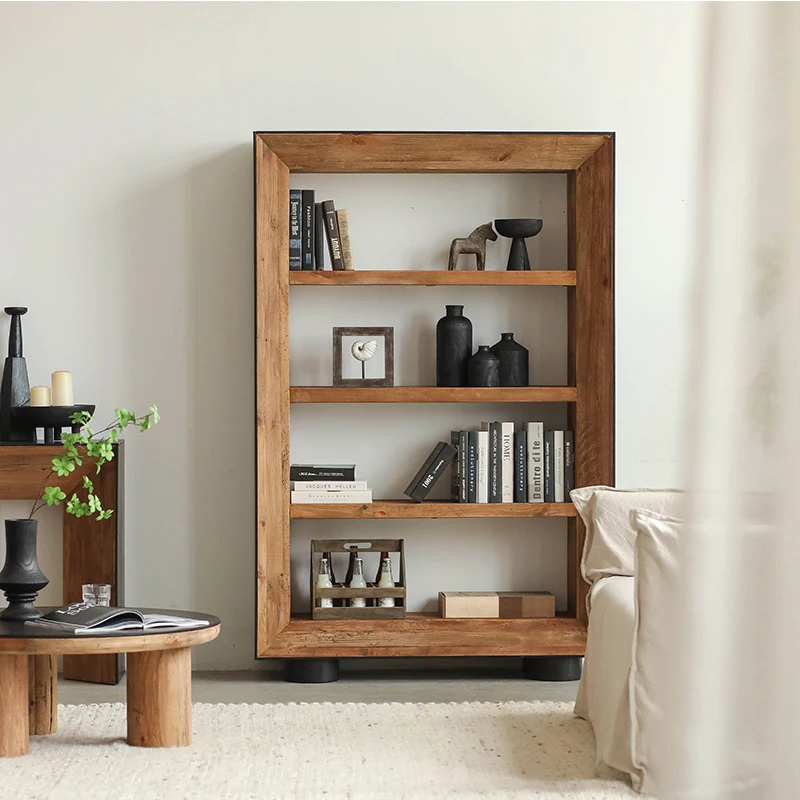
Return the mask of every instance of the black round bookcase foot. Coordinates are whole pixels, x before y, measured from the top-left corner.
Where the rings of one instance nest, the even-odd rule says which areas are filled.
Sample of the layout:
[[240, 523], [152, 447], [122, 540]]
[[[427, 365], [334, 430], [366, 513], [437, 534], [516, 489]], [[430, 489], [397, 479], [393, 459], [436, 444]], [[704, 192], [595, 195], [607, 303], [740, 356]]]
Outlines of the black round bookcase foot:
[[542, 681], [574, 681], [580, 679], [582, 670], [582, 658], [578, 656], [536, 656], [536, 657], [523, 657], [523, 673], [527, 679]]
[[326, 683], [338, 681], [339, 677], [339, 660], [335, 658], [317, 658], [301, 659], [286, 659], [284, 678], [286, 682], [315, 684], [320, 683]]

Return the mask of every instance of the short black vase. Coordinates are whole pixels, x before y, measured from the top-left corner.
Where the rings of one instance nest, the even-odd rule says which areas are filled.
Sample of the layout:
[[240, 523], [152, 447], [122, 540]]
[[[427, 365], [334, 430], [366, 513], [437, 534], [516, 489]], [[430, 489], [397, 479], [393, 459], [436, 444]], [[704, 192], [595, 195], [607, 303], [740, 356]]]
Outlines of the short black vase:
[[37, 618], [42, 615], [33, 605], [39, 591], [48, 585], [49, 581], [39, 568], [37, 557], [37, 520], [5, 520], [6, 552], [5, 564], [0, 574], [0, 587], [4, 592], [9, 605], [0, 615], [0, 619], [7, 621], [23, 621]]
[[500, 360], [491, 351], [488, 345], [480, 345], [478, 350], [470, 359], [468, 363], [468, 385], [472, 387], [500, 387]]
[[501, 340], [491, 347], [491, 351], [497, 356], [500, 362], [499, 367], [499, 374], [500, 386], [507, 387], [515, 387], [529, 386], [529, 352], [525, 347], [514, 340], [514, 333], [501, 333]]
[[460, 387], [467, 386], [467, 365], [472, 353], [472, 323], [468, 318], [463, 317], [463, 305], [446, 305], [446, 315], [438, 321], [436, 331], [436, 385], [446, 387]]

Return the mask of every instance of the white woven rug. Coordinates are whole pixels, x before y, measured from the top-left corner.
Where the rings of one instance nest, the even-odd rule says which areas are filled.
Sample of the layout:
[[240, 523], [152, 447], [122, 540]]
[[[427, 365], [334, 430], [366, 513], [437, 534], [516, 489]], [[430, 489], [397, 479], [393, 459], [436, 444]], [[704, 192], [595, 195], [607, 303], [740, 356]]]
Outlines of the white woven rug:
[[121, 704], [60, 706], [57, 734], [32, 738], [29, 756], [0, 760], [0, 797], [18, 800], [220, 800], [254, 798], [351, 798], [359, 800], [433, 800], [437, 798], [607, 798], [638, 797], [624, 782], [595, 777], [593, 735], [589, 724], [573, 716], [571, 703], [378, 704], [194, 705], [192, 747], [179, 749], [139, 749], [125, 744], [125, 707]]

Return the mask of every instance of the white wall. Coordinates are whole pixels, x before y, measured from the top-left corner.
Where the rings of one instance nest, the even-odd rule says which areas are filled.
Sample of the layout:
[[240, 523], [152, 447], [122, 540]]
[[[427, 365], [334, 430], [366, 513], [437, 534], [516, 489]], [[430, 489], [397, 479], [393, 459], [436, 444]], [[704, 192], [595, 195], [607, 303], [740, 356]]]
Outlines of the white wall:
[[[239, 669], [253, 665], [253, 256], [251, 135], [253, 130], [616, 130], [617, 483], [656, 486], [678, 483], [693, 199], [701, 6], [669, 3], [564, 3], [30, 4], [0, 3], [0, 303], [31, 306], [23, 325], [31, 382], [44, 382], [54, 368], [74, 371], [78, 400], [96, 402], [103, 420], [120, 404], [139, 409], [156, 401], [165, 419], [156, 431], [128, 442], [127, 582], [129, 603], [207, 609], [225, 618], [219, 641], [197, 650], [196, 666]], [[421, 606], [442, 584], [440, 558], [452, 552], [471, 571], [481, 544], [481, 522], [442, 522], [431, 532], [415, 523], [389, 523], [384, 530], [418, 543], [416, 600]], [[380, 436], [403, 446], [403, 475], [372, 462], [373, 483], [398, 488], [439, 429], [450, 430], [467, 412], [438, 409], [411, 445], [405, 445], [409, 419], [366, 407], [367, 424], [386, 425]], [[457, 191], [452, 205], [443, 204], [438, 236], [429, 217], [423, 246], [442, 253], [452, 237], [498, 215], [485, 197]], [[503, 543], [516, 543], [532, 565], [563, 552], [563, 523], [542, 521], [533, 533], [528, 523], [508, 522]], [[365, 319], [318, 319], [319, 301], [309, 288], [292, 320], [293, 331], [320, 324], [319, 345], [327, 351], [330, 324], [377, 324]], [[43, 568], [55, 580], [42, 599], [59, 599], [58, 515], [45, 513], [40, 536]], [[524, 571], [497, 549], [473, 578], [486, 583], [525, 580]], [[420, 291], [420, 315], [403, 336], [420, 337], [453, 294], [437, 289]], [[485, 297], [462, 292], [486, 338], [510, 321], [485, 316]], [[514, 184], [490, 175], [490, 191], [514, 206]], [[551, 358], [549, 349], [536, 350], [542, 337], [534, 326], [525, 341], [539, 360]], [[376, 252], [374, 230], [360, 230], [353, 247]], [[558, 198], [545, 186], [544, 215], [555, 219]], [[368, 190], [385, 202], [394, 190], [388, 178]], [[20, 504], [1, 503], [0, 517], [18, 516]], [[318, 425], [311, 408], [296, 411], [298, 421]], [[335, 457], [337, 438], [319, 439], [327, 456]], [[420, 365], [419, 383], [430, 379], [430, 352]], [[298, 531], [299, 542], [321, 529], [309, 523]]]

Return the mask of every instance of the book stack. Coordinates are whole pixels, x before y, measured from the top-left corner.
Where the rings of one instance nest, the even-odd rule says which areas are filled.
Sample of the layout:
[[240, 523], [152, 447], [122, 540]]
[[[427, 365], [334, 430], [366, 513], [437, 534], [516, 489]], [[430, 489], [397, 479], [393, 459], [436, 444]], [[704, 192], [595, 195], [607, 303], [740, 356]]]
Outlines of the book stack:
[[353, 270], [353, 263], [348, 214], [346, 209], [336, 209], [333, 201], [328, 200], [321, 203], [316, 203], [314, 190], [291, 189], [290, 193], [289, 214], [289, 267], [290, 271], [303, 270], [325, 270], [325, 240], [329, 256], [329, 268], [336, 270]]
[[366, 481], [355, 480], [355, 465], [329, 465], [293, 464], [290, 468], [291, 492], [291, 504], [343, 503], [366, 504], [372, 503], [372, 490], [368, 487]]
[[545, 430], [542, 422], [528, 422], [518, 431], [512, 422], [484, 422], [480, 430], [452, 431], [450, 444], [455, 453], [451, 475], [451, 500], [455, 502], [476, 503], [549, 502], [566, 502], [574, 485], [574, 436], [572, 431], [558, 430]]

